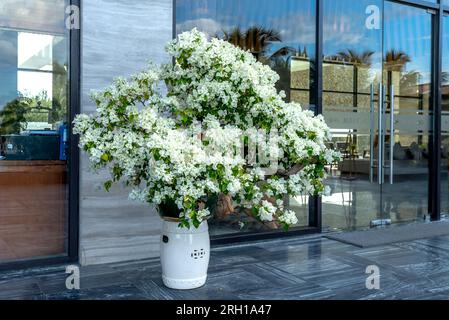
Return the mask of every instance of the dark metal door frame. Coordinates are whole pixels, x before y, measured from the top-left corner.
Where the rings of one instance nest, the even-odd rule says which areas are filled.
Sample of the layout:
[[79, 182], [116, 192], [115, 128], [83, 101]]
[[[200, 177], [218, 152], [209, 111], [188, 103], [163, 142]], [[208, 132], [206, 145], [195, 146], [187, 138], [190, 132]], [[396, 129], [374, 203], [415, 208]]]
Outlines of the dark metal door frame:
[[[6, 270], [21, 269], [33, 267], [69, 263], [77, 263], [79, 259], [79, 171], [80, 167], [79, 162], [79, 158], [78, 137], [72, 134], [72, 122], [75, 116], [80, 113], [80, 74], [81, 52], [80, 46], [81, 36], [81, 30], [72, 28], [69, 32], [69, 42], [70, 46], [69, 51], [69, 98], [70, 104], [68, 118], [69, 116], [69, 139], [70, 143], [69, 147], [68, 168], [68, 202], [67, 251], [65, 255], [47, 258], [40, 258], [2, 263], [0, 261], [0, 270]], [[81, 0], [70, 0], [69, 4], [77, 7], [81, 9]]]

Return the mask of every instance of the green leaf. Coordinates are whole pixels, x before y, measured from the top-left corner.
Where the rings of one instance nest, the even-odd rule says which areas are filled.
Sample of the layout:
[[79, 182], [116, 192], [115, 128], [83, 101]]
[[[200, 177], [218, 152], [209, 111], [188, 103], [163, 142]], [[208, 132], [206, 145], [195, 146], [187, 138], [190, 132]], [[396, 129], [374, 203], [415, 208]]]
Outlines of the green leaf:
[[257, 217], [259, 213], [259, 212], [258, 208], [254, 207], [251, 209], [253, 215]]
[[194, 227], [198, 229], [201, 223], [201, 221], [200, 223], [196, 217], [192, 220], [192, 222], [194, 226]]
[[109, 161], [110, 158], [109, 154], [106, 153], [101, 156], [101, 160], [105, 161], [105, 162]]
[[89, 141], [84, 147], [85, 152], [86, 151], [89, 151], [90, 149], [95, 148], [95, 143], [93, 141]]
[[113, 171], [114, 181], [119, 181], [121, 178], [123, 174], [123, 169], [118, 166], [114, 166]]
[[181, 218], [181, 220], [178, 226], [181, 228], [185, 228], [190, 229], [190, 225], [188, 221], [184, 218]]
[[111, 187], [112, 187], [113, 182], [110, 180], [109, 180], [104, 183], [104, 187], [107, 192], [109, 192]]

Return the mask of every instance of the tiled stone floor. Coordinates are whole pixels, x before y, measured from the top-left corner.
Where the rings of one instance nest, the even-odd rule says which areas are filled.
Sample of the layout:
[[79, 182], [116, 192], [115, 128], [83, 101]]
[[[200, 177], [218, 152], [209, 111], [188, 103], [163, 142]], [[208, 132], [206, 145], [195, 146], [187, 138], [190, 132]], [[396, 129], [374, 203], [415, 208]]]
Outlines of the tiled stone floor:
[[[230, 299], [291, 299], [295, 300], [312, 299], [449, 299], [449, 236], [414, 241], [373, 248], [363, 249], [331, 240], [316, 235], [311, 236], [219, 247], [213, 249], [207, 285], [199, 289], [188, 291], [179, 291], [167, 289], [162, 284], [159, 260], [152, 260], [85, 267], [81, 268], [81, 291], [68, 291], [65, 287], [65, 266], [40, 269], [0, 273], [0, 299], [193, 299], [197, 300]], [[368, 290], [365, 286], [367, 275], [365, 271], [368, 265], [376, 265], [381, 269], [380, 290]]]

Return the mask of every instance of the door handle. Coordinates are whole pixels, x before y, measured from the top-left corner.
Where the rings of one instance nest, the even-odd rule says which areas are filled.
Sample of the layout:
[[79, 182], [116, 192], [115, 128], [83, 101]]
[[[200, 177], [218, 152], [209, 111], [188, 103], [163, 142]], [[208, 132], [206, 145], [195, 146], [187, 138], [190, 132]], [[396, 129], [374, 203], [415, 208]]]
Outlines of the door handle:
[[374, 181], [374, 154], [375, 150], [374, 145], [375, 123], [374, 108], [374, 84], [371, 84], [370, 87], [370, 173], [369, 171], [370, 177], [370, 182], [373, 183]]
[[394, 159], [393, 155], [394, 147], [394, 122], [395, 100], [395, 96], [394, 85], [391, 85], [390, 92], [390, 167], [389, 165], [390, 173], [390, 185], [394, 184], [394, 176], [393, 178], [394, 170]]
[[383, 182], [383, 136], [384, 138], [383, 131], [383, 121], [384, 90], [382, 83], [379, 84], [378, 101], [378, 167], [378, 183], [380, 186]]

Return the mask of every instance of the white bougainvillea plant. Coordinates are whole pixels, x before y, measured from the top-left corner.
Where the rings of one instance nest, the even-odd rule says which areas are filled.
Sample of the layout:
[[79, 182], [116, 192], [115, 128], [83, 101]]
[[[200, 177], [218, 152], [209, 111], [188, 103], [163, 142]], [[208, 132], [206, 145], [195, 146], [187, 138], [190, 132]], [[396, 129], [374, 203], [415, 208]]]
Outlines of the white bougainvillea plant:
[[[294, 212], [284, 207], [284, 199], [289, 196], [325, 194], [325, 166], [338, 160], [339, 154], [325, 146], [331, 139], [330, 131], [322, 117], [301, 109], [300, 104], [283, 102], [284, 94], [276, 92], [275, 85], [280, 77], [267, 66], [260, 63], [250, 54], [224, 41], [216, 39], [208, 40], [204, 34], [194, 29], [181, 34], [167, 45], [167, 52], [175, 61], [158, 67], [151, 65], [149, 69], [127, 79], [116, 79], [111, 87], [92, 95], [98, 111], [91, 115], [78, 115], [74, 123], [74, 132], [80, 135], [80, 147], [89, 154], [93, 169], [108, 168], [112, 178], [103, 184], [108, 191], [114, 183], [121, 181], [132, 187], [131, 198], [160, 206], [170, 203], [175, 204], [175, 213], [183, 227], [197, 226], [212, 214], [209, 200], [224, 195], [232, 200], [233, 206], [243, 208], [260, 221], [274, 221], [286, 228], [298, 222]], [[258, 156], [271, 159], [268, 171], [266, 163], [248, 162], [248, 144], [260, 137], [261, 130], [271, 134], [270, 144], [258, 143]]]

